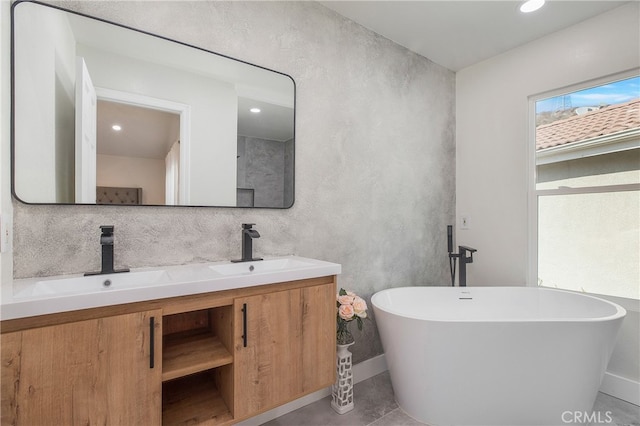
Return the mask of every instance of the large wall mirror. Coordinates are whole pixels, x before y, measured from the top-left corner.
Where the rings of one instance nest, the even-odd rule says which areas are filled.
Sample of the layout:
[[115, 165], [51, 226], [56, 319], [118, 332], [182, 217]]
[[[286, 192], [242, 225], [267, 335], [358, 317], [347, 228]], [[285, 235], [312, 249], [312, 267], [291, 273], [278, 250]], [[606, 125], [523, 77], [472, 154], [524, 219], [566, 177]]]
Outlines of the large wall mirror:
[[294, 194], [295, 85], [292, 78], [287, 75], [157, 36], [38, 2], [25, 1], [14, 4], [12, 10], [13, 130], [12, 134], [13, 194], [21, 202], [37, 204], [124, 204], [283, 208], [292, 207]]

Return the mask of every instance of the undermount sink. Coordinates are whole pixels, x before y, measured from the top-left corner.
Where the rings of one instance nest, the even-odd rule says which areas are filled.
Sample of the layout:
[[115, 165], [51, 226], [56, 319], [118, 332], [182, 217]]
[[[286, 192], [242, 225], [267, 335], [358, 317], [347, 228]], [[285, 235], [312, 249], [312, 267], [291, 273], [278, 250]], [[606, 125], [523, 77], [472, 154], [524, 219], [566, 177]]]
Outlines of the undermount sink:
[[152, 271], [143, 271], [109, 274], [96, 275], [54, 279], [38, 281], [32, 286], [24, 291], [23, 294], [16, 294], [17, 297], [26, 296], [24, 297], [35, 296], [64, 294], [75, 293], [88, 293], [92, 292], [114, 290], [155, 285], [169, 282], [170, 278], [165, 270], [154, 270]]
[[271, 259], [259, 261], [253, 261], [225, 264], [213, 265], [209, 266], [210, 269], [222, 275], [228, 276], [233, 275], [252, 274], [289, 270], [313, 266], [312, 263], [301, 261], [297, 259], [287, 258], [282, 258], [278, 259]]

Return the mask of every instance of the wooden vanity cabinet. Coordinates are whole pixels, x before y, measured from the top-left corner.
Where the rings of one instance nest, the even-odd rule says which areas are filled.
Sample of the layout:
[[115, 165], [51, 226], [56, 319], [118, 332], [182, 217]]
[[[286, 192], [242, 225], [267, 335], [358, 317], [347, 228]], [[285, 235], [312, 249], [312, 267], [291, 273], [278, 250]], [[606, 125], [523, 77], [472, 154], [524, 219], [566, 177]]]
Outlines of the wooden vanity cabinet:
[[1, 424], [6, 425], [89, 425], [161, 424], [161, 348], [155, 337], [160, 335], [162, 310], [147, 311], [74, 322], [7, 333], [1, 335], [2, 391]]
[[320, 285], [234, 299], [236, 344], [235, 349], [235, 414], [237, 418], [244, 418], [270, 409], [332, 384], [335, 379], [335, 285]]
[[1, 425], [7, 425], [217, 425], [230, 425], [331, 385], [335, 379], [335, 312], [336, 276], [327, 276], [302, 280], [69, 312], [3, 321], [1, 338], [2, 382]]

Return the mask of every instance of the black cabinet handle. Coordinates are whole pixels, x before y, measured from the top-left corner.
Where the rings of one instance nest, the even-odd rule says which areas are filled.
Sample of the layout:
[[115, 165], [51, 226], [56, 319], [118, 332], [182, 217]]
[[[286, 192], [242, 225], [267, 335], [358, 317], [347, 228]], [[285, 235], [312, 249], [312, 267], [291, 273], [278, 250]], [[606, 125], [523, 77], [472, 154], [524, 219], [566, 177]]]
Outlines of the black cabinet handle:
[[149, 368], [153, 369], [154, 368], [155, 360], [155, 319], [154, 317], [150, 317], [150, 351]]
[[247, 348], [247, 304], [245, 303], [244, 302], [242, 310], [243, 314], [243, 336], [242, 334], [243, 342], [243, 346]]

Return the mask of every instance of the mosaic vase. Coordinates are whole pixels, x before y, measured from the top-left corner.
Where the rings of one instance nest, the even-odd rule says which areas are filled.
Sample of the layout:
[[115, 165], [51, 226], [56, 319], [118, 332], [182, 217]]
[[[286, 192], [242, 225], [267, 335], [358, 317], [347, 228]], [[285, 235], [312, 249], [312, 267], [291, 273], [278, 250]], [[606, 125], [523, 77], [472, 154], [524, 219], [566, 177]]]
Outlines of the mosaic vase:
[[337, 344], [337, 381], [332, 387], [332, 397], [331, 406], [338, 414], [344, 414], [354, 409], [353, 388], [352, 355], [348, 349], [354, 342], [346, 344]]

